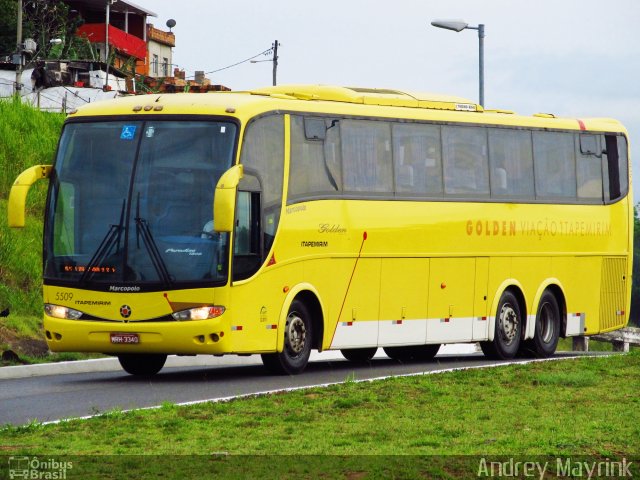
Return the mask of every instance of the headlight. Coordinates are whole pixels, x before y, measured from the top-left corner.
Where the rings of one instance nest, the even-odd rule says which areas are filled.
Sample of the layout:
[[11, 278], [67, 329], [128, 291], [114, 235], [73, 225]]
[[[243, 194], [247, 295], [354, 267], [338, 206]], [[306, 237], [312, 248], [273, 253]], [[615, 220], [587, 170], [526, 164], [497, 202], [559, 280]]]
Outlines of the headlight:
[[174, 319], [179, 321], [192, 320], [204, 320], [208, 319], [215, 318], [221, 315], [225, 312], [225, 307], [221, 306], [205, 306], [203, 307], [195, 308], [181, 311], [173, 313], [172, 315]]
[[45, 304], [44, 307], [45, 312], [47, 315], [55, 318], [76, 320], [80, 318], [84, 314], [81, 312], [67, 307], [49, 304]]

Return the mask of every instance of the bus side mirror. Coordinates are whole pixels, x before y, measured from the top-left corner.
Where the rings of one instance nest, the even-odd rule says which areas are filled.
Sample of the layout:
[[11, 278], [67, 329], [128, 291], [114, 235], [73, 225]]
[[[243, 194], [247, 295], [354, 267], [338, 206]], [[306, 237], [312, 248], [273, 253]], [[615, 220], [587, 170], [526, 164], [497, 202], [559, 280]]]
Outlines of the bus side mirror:
[[20, 174], [11, 188], [8, 205], [8, 223], [9, 227], [20, 228], [24, 227], [25, 223], [25, 213], [26, 197], [31, 186], [37, 181], [42, 179], [49, 178], [52, 169], [52, 165], [38, 165], [27, 169]]
[[214, 232], [229, 232], [233, 231], [234, 225], [236, 197], [237, 187], [243, 176], [243, 165], [239, 164], [232, 167], [221, 176], [216, 187], [213, 206], [213, 210]]

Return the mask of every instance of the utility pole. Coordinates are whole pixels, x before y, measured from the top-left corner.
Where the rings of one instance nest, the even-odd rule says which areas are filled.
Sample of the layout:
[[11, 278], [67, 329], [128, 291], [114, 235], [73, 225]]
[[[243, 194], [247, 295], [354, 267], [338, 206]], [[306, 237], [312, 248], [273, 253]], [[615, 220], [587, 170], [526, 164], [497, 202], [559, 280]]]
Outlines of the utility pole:
[[[20, 92], [22, 87], [22, 75], [23, 59], [22, 32], [23, 10], [23, 0], [18, 0], [17, 25], [17, 52], [14, 58], [14, 63], [16, 63], [15, 96], [20, 96]], [[19, 63], [16, 62], [17, 59]]]
[[106, 68], [105, 83], [103, 87], [103, 91], [105, 92], [109, 90], [108, 80], [109, 76], [109, 35], [110, 13], [110, 6], [118, 0], [106, 0], [106, 9], [105, 32], [105, 60]]
[[484, 82], [484, 52], [485, 24], [479, 24], [477, 30], [478, 30], [479, 46], [479, 101], [480, 105], [484, 107], [485, 103]]
[[278, 55], [278, 49], [279, 43], [276, 39], [273, 45], [273, 60], [272, 58], [273, 64], [273, 86], [277, 86], [277, 77]]

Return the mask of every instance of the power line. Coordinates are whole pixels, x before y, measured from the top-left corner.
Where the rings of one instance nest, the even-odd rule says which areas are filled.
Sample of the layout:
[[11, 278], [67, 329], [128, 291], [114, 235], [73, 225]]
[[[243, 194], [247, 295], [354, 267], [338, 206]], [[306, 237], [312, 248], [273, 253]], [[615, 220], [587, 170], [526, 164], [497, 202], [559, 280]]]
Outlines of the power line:
[[[253, 56], [246, 59], [216, 70], [205, 72], [205, 76], [206, 75], [219, 72], [239, 65], [250, 61], [260, 56], [270, 54], [268, 53], [273, 53], [274, 48], [273, 46], [268, 49]], [[193, 77], [192, 76], [186, 77], [189, 78], [195, 78], [195, 74]]]

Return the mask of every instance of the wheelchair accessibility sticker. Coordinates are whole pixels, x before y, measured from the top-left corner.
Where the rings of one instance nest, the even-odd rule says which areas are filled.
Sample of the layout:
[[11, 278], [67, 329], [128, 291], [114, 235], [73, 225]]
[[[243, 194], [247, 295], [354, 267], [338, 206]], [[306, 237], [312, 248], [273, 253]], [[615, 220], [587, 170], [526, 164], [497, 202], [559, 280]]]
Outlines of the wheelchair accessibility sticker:
[[120, 139], [123, 140], [132, 140], [134, 139], [137, 126], [133, 125], [124, 125], [121, 132]]

